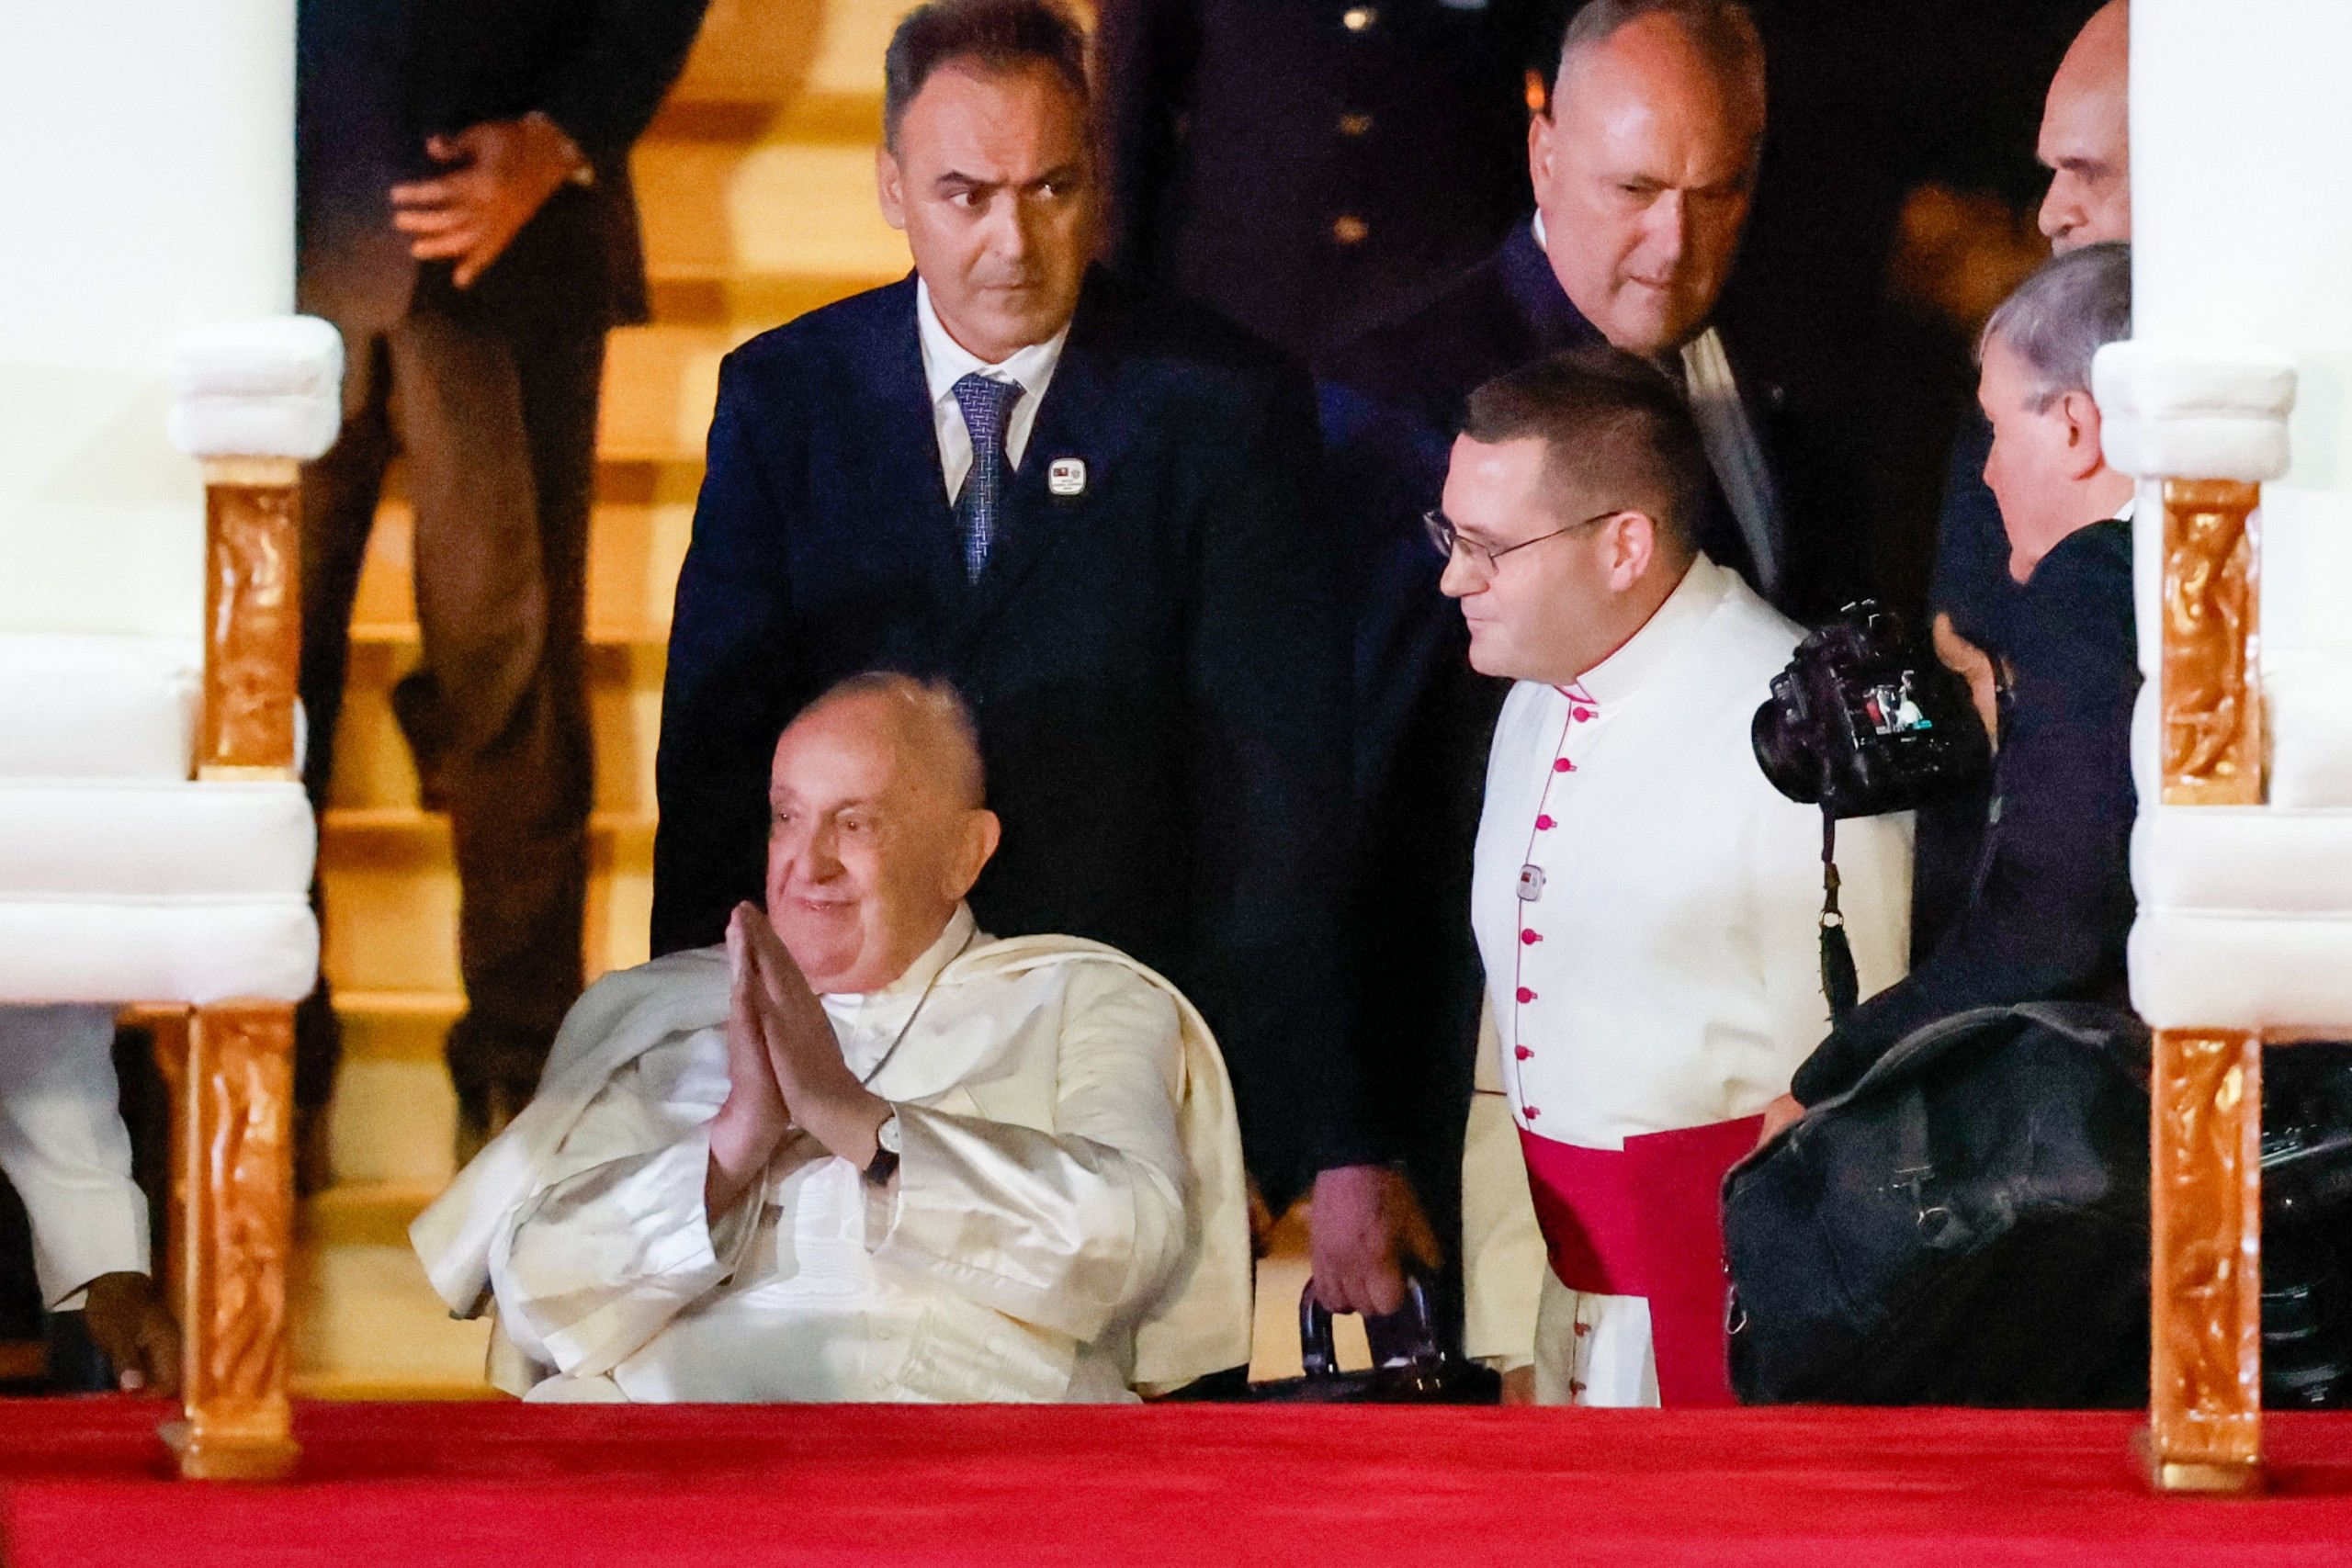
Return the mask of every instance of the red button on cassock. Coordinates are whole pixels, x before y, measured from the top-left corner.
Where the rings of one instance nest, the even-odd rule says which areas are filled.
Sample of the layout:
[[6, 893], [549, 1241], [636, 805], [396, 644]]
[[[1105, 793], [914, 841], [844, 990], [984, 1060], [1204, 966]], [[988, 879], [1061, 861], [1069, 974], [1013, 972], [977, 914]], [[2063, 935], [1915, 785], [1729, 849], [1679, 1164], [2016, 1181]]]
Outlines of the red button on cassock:
[[1555, 772], [1563, 773], [1574, 771], [1574, 765], [1567, 758], [1555, 759]]
[[1522, 1045], [1515, 1046], [1515, 1055], [1516, 1058], [1522, 1061], [1532, 1058], [1533, 1054], [1531, 1048]]
[[1519, 1002], [1523, 1004], [1532, 1002], [1537, 998], [1537, 993], [1532, 989], [1524, 987], [1517, 988], [1516, 998]]
[[1540, 942], [1543, 939], [1540, 933], [1532, 930], [1523, 930], [1520, 935], [1523, 944], [1531, 945]]
[[1583, 707], [1577, 707], [1571, 710], [1574, 722], [1585, 722], [1590, 720], [1594, 716], [1592, 710]]
[[1535, 822], [1535, 826], [1538, 830], [1550, 830], [1555, 824], [1555, 819], [1548, 815], [1539, 815]]
[[1540, 1109], [1532, 1106], [1524, 1108], [1522, 1114], [1528, 1121], [1532, 1121], [1540, 1117]]

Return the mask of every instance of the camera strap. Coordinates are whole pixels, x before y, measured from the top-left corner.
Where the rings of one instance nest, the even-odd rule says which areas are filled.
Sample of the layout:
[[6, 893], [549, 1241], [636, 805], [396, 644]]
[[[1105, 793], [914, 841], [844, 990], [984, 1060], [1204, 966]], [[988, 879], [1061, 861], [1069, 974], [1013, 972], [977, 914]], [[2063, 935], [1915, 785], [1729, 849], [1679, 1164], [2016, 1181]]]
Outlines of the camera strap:
[[1859, 979], [1839, 903], [1840, 878], [1835, 862], [1836, 818], [1826, 799], [1822, 809], [1823, 831], [1824, 903], [1819, 924], [1820, 960], [1822, 985], [1833, 1025], [1849, 1014], [1858, 1002]]

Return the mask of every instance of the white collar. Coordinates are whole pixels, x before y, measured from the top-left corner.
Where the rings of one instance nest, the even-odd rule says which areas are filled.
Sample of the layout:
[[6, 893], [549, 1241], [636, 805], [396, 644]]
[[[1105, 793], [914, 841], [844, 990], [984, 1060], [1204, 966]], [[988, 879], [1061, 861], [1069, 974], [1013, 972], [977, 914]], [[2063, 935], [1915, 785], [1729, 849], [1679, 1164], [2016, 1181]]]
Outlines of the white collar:
[[1735, 575], [1700, 552], [1670, 594], [1627, 641], [1573, 683], [1577, 690], [1602, 707], [1631, 696], [1673, 660], [1691, 633], [1711, 616], [1730, 591]]
[[978, 937], [976, 919], [967, 905], [960, 905], [941, 933], [897, 978], [871, 992], [826, 994], [820, 998], [829, 1015], [838, 1024], [865, 1029], [892, 1028], [906, 1021], [944, 969]]
[[933, 305], [926, 283], [918, 276], [917, 312], [928, 393], [934, 406], [953, 398], [954, 385], [967, 375], [976, 374], [1020, 385], [1032, 400], [1038, 398], [1053, 376], [1070, 330], [1067, 321], [1050, 339], [1020, 349], [999, 363], [985, 363], [957, 343], [941, 322]]

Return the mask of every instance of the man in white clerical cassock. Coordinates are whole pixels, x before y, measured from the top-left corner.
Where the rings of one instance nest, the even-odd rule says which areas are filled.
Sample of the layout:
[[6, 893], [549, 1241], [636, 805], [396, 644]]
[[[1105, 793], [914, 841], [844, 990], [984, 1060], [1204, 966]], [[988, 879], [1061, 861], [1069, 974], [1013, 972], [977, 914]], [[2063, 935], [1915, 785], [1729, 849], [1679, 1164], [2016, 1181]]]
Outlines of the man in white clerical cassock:
[[536, 1400], [1128, 1400], [1249, 1359], [1250, 1262], [1238, 1133], [1222, 1059], [1196, 1012], [1166, 981], [1110, 948], [1069, 938], [989, 939], [961, 901], [998, 841], [969, 717], [951, 691], [898, 676], [867, 676], [839, 686], [796, 718], [775, 752], [766, 912], [739, 907], [725, 947], [673, 954], [600, 982], [572, 1010], [535, 1100], [411, 1231], [438, 1292], [460, 1313], [495, 1298], [494, 1380]]
[[[1703, 446], [1679, 396], [1659, 372], [1620, 350], [1577, 349], [1491, 381], [1473, 395], [1431, 535], [1451, 558], [1442, 585], [1463, 606], [1476, 669], [1517, 681], [1497, 724], [1476, 851], [1472, 907], [1507, 1089], [1549, 1259], [1537, 1320], [1536, 1398], [1617, 1405], [1728, 1403], [1718, 1187], [1725, 1169], [1755, 1145], [1759, 1115], [1827, 1029], [1817, 930], [1823, 886], [1819, 813], [1779, 795], [1752, 759], [1749, 723], [1803, 633], [1688, 542], [1709, 483]], [[1899, 977], [1907, 941], [1909, 819], [1889, 818], [1846, 823], [1837, 842], [1846, 921], [1866, 996]]]

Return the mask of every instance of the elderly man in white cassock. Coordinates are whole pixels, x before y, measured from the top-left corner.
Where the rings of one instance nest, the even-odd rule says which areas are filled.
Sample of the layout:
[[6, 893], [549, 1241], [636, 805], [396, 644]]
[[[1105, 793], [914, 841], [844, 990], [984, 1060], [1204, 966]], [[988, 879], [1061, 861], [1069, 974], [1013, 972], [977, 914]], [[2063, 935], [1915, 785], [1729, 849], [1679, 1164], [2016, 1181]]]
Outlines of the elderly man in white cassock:
[[[1472, 395], [1430, 534], [1450, 558], [1441, 585], [1466, 616], [1474, 667], [1514, 681], [1492, 744], [1473, 884], [1473, 914], [1509, 1098], [1548, 1259], [1536, 1319], [1534, 1395], [1539, 1402], [1614, 1405], [1729, 1404], [1718, 1185], [1828, 1023], [1816, 928], [1823, 886], [1820, 815], [1777, 794], [1751, 754], [1750, 720], [1804, 634], [1690, 542], [1706, 491], [1705, 449], [1681, 398], [1651, 365], [1606, 346], [1570, 351], [1490, 381]], [[1849, 823], [1838, 842], [1848, 931], [1866, 995], [1898, 978], [1907, 941], [1908, 819]]]
[[411, 1232], [438, 1291], [459, 1312], [495, 1297], [494, 1381], [532, 1399], [661, 1401], [1118, 1401], [1247, 1362], [1251, 1264], [1238, 1134], [1221, 1057], [1196, 1012], [1163, 979], [1109, 947], [1058, 936], [997, 941], [978, 931], [963, 898], [999, 841], [968, 712], [946, 687], [876, 674], [837, 686], [797, 716], [775, 749], [765, 912], [739, 906], [723, 946], [676, 953], [603, 980], [568, 1017], [537, 1097]]

